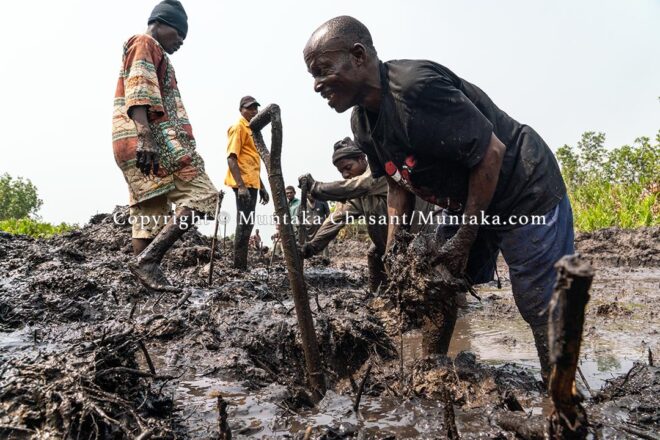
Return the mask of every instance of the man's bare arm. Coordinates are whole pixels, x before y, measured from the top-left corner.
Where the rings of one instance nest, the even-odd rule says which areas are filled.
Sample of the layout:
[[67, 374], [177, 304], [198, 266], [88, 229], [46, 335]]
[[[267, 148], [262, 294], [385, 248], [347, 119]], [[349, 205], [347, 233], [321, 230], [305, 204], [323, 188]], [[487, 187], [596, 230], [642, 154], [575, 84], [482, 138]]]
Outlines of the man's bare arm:
[[249, 192], [248, 192], [241, 175], [236, 155], [233, 153], [228, 156], [227, 162], [228, 162], [229, 169], [237, 185], [238, 191], [238, 198], [244, 198], [249, 197]]
[[414, 206], [414, 195], [399, 185], [389, 177], [387, 177], [388, 186], [387, 207], [389, 223], [388, 225], [387, 244], [385, 248], [389, 250], [394, 240], [395, 235], [399, 228], [403, 225], [404, 221], [409, 222]]
[[497, 185], [502, 163], [506, 148], [504, 144], [493, 133], [484, 156], [480, 162], [472, 169], [469, 178], [468, 194], [464, 212], [467, 216], [478, 215], [489, 207]]
[[460, 226], [456, 234], [447, 243], [443, 249], [443, 260], [455, 274], [465, 272], [470, 249], [476, 238], [479, 225], [470, 224], [469, 219], [473, 216], [479, 218], [482, 211], [486, 211], [490, 205], [496, 188], [502, 163], [506, 148], [504, 144], [493, 133], [483, 158], [471, 171], [469, 176], [468, 193], [464, 213], [468, 223]]

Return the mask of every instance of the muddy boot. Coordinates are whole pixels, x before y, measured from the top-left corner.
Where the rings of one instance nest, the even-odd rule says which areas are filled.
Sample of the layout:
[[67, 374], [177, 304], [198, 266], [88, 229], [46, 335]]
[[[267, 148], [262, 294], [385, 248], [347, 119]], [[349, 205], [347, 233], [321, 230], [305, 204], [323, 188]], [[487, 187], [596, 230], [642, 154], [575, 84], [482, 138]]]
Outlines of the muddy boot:
[[549, 376], [550, 376], [551, 368], [549, 358], [548, 328], [547, 324], [542, 324], [535, 326], [531, 326], [532, 331], [541, 367], [541, 375], [544, 387], [547, 389]]
[[[187, 230], [182, 228], [172, 219], [160, 232], [146, 248], [132, 261], [128, 265], [130, 270], [138, 279], [142, 284], [149, 288], [157, 291], [172, 292], [179, 292], [182, 290], [171, 285], [165, 276], [160, 266], [163, 257], [167, 251]], [[183, 211], [181, 216], [185, 216], [186, 211]]]
[[382, 255], [378, 254], [375, 250], [370, 249], [367, 256], [368, 258], [368, 287], [370, 293], [376, 293], [379, 289], [383, 289], [386, 287], [387, 277], [382, 259]]

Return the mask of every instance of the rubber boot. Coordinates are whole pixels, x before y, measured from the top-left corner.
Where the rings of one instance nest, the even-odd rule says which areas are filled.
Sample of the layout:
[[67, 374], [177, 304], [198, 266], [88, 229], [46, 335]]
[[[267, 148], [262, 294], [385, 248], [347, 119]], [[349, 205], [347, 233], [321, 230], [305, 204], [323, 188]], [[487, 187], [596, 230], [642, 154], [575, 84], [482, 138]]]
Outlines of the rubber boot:
[[[179, 292], [182, 290], [171, 285], [165, 276], [160, 266], [162, 259], [167, 251], [187, 230], [180, 227], [179, 223], [173, 218], [163, 228], [153, 240], [133, 261], [129, 262], [129, 269], [138, 279], [142, 284], [149, 288], [157, 291], [174, 292]], [[176, 217], [190, 217], [192, 213], [188, 210], [183, 210]]]
[[370, 293], [376, 293], [380, 288], [383, 289], [386, 287], [387, 277], [382, 259], [382, 255], [378, 253], [375, 248], [369, 249], [367, 257], [368, 267], [368, 287]]
[[548, 328], [547, 324], [540, 324], [542, 325], [531, 326], [532, 331], [541, 367], [541, 375], [544, 386], [547, 389], [551, 369], [549, 356]]

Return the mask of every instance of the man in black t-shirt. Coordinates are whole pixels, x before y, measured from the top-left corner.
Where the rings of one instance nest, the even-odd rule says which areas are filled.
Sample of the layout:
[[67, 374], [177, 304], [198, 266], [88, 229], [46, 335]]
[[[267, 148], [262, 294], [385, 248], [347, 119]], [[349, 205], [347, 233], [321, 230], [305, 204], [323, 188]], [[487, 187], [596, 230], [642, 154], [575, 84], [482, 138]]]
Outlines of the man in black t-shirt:
[[[531, 127], [521, 124], [499, 109], [483, 91], [437, 63], [423, 60], [397, 60], [383, 63], [379, 60], [368, 29], [353, 17], [341, 16], [329, 20], [313, 33], [304, 50], [305, 62], [314, 79], [314, 87], [339, 114], [353, 107], [351, 123], [356, 143], [367, 155], [374, 177], [386, 176], [388, 183], [388, 214], [402, 218], [411, 212], [415, 195], [444, 208], [446, 213], [459, 215], [462, 222], [458, 229], [442, 228], [448, 239], [443, 249], [450, 270], [457, 274], [467, 274], [475, 284], [492, 280], [497, 255], [500, 250], [509, 266], [514, 297], [522, 316], [532, 327], [544, 377], [548, 370], [547, 341], [547, 308], [556, 275], [553, 264], [562, 256], [573, 252], [572, 213], [558, 165], [549, 147]], [[389, 247], [400, 222], [390, 222], [387, 242]]]

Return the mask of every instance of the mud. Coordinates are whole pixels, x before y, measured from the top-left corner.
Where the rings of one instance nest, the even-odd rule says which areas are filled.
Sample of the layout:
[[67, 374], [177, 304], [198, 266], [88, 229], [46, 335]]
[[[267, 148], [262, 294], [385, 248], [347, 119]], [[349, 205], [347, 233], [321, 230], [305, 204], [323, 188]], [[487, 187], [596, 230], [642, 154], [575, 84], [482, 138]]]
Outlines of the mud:
[[[388, 297], [373, 297], [366, 290], [366, 258], [362, 243], [355, 244], [356, 255], [306, 261], [306, 280], [329, 391], [319, 405], [311, 407], [302, 363], [304, 358], [285, 271], [281, 260], [269, 265], [251, 254], [252, 269], [248, 274], [231, 269], [230, 244], [216, 255], [213, 286], [207, 286], [210, 241], [193, 229], [166, 255], [163, 265], [167, 277], [185, 290], [180, 296], [156, 293], [139, 286], [125, 265], [131, 259], [130, 226], [115, 225], [112, 214], [95, 215], [82, 230], [43, 241], [0, 234], [0, 436], [4, 438], [67, 438], [80, 434], [80, 438], [132, 438], [146, 432], [154, 438], [215, 438], [218, 434], [217, 392], [228, 402], [228, 421], [235, 438], [302, 438], [309, 427], [311, 438], [443, 438], [446, 432], [443, 393], [447, 390], [454, 406], [457, 428], [462, 438], [514, 438], [509, 426], [506, 430], [497, 421], [515, 419], [515, 414], [536, 416], [542, 427], [550, 406], [541, 389], [532, 337], [515, 308], [503, 263], [499, 271], [504, 287], [478, 286], [479, 301], [471, 296], [459, 314], [447, 357], [424, 353], [418, 324], [409, 318], [399, 337], [399, 318]], [[641, 438], [659, 431], [657, 367], [648, 367], [649, 351], [659, 353], [658, 323], [660, 271], [649, 237], [657, 237], [657, 230], [641, 230], [650, 253], [633, 254], [634, 246], [624, 247], [626, 258], [610, 259], [623, 244], [633, 242], [633, 232], [623, 231], [625, 238], [593, 234], [578, 241], [578, 249], [599, 264], [586, 317], [581, 367], [594, 394], [593, 398], [578, 380], [595, 433], [608, 438]], [[372, 364], [358, 412], [352, 410], [358, 384]], [[118, 207], [114, 215], [121, 219], [127, 211]]]
[[589, 257], [596, 266], [659, 267], [660, 263], [660, 227], [655, 226], [630, 230], [615, 228], [609, 228], [586, 233], [580, 233], [576, 235], [576, 247], [578, 251]]

